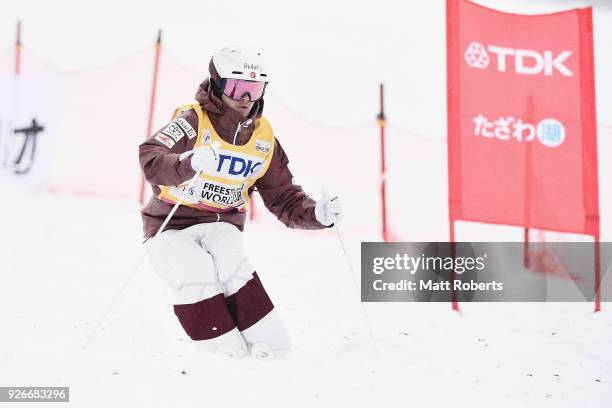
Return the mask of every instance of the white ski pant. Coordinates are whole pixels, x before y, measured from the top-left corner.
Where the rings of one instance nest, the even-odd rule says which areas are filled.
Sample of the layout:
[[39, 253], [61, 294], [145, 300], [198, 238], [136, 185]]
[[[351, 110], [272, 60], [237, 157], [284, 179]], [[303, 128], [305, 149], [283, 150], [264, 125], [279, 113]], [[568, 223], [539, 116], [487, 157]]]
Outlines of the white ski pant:
[[275, 310], [259, 278], [244, 253], [241, 233], [234, 225], [223, 222], [198, 224], [182, 230], [168, 230], [147, 242], [147, 253], [153, 268], [173, 289], [176, 295], [174, 311], [186, 333], [200, 346], [212, 352], [228, 352], [244, 356], [249, 345], [264, 343], [273, 350], [283, 351], [290, 349], [290, 341], [286, 330]]

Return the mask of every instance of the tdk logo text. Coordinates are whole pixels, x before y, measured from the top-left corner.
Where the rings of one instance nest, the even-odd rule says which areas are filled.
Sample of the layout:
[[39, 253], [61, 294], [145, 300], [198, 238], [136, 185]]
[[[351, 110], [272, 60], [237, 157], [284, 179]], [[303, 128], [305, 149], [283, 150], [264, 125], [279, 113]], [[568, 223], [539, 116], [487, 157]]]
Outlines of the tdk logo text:
[[243, 158], [220, 154], [219, 157], [219, 163], [217, 168], [217, 172], [221, 172], [224, 167], [224, 163], [227, 170], [228, 175], [247, 177], [254, 175], [256, 170], [263, 162], [254, 162], [251, 160], [247, 160], [243, 159]]
[[489, 66], [492, 58], [489, 54], [494, 54], [496, 61], [496, 67], [499, 72], [506, 72], [513, 69], [516, 74], [529, 75], [537, 75], [542, 73], [546, 76], [552, 76], [556, 73], [565, 76], [573, 76], [572, 71], [567, 68], [564, 64], [571, 55], [571, 51], [563, 51], [556, 55], [551, 51], [544, 51], [541, 53], [537, 51], [524, 49], [516, 49], [490, 45], [486, 47], [477, 42], [473, 42], [468, 45], [464, 55], [467, 64], [474, 68], [485, 69]]

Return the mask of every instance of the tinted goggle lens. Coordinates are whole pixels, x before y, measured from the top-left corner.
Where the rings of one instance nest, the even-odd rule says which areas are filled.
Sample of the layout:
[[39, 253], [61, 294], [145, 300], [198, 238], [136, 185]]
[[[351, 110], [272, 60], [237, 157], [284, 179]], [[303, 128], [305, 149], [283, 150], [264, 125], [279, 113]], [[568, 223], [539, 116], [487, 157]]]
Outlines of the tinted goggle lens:
[[225, 79], [225, 85], [223, 89], [223, 93], [234, 100], [241, 100], [245, 95], [249, 97], [251, 102], [260, 99], [263, 95], [265, 90], [266, 82], [250, 81], [238, 79]]

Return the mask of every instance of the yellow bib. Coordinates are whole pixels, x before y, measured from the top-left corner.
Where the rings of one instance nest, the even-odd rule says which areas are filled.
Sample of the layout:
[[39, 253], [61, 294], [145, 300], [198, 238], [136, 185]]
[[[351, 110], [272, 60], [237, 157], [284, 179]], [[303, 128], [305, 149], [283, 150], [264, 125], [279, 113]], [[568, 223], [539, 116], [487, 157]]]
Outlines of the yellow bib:
[[[254, 183], [266, 173], [273, 155], [274, 145], [274, 137], [272, 129], [268, 121], [263, 117], [255, 120], [255, 127], [252, 136], [247, 144], [239, 146], [225, 142], [214, 129], [206, 112], [204, 112], [198, 103], [183, 105], [174, 112], [174, 119], [182, 112], [194, 109], [198, 117], [197, 139], [194, 148], [210, 145], [216, 141], [220, 143], [218, 164], [216, 171], [211, 174], [201, 174], [192, 187], [184, 196], [181, 204], [191, 207], [216, 212], [224, 212], [236, 209], [241, 212], [245, 212], [248, 207], [249, 199], [248, 190]], [[157, 198], [170, 203], [176, 203], [179, 199], [188, 185], [189, 181], [177, 186], [159, 186], [161, 191]]]

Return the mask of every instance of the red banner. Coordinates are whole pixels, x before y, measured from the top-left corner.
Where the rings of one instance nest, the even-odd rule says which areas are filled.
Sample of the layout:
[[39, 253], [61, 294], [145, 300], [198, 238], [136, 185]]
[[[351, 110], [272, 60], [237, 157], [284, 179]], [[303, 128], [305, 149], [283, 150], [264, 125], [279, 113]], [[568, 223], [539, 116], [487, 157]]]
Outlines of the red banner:
[[447, 0], [448, 116], [449, 195], [450, 221], [462, 220], [511, 225], [557, 231], [599, 235], [599, 221], [592, 23], [591, 7], [546, 15], [518, 15], [499, 12], [464, 0]]

